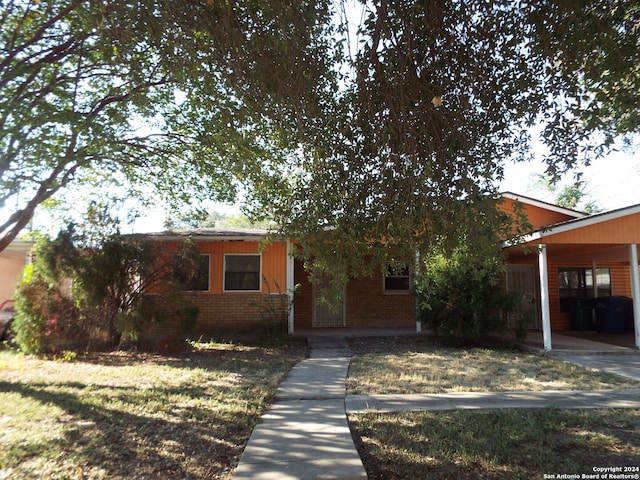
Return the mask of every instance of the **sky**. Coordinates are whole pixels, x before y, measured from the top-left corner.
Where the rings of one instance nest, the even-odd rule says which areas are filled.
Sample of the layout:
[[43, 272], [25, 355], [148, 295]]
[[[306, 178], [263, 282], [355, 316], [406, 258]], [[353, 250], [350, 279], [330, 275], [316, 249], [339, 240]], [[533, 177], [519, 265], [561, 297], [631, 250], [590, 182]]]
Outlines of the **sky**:
[[[640, 203], [640, 151], [635, 154], [620, 151], [611, 153], [605, 157], [593, 161], [590, 166], [579, 168], [583, 175], [582, 179], [586, 182], [586, 200], [594, 202], [596, 206], [605, 211], [612, 210]], [[534, 186], [534, 175], [543, 173], [545, 169], [542, 161], [538, 160], [530, 163], [507, 164], [505, 170], [505, 179], [500, 184], [500, 190], [528, 196], [536, 199], [553, 203], [555, 199], [553, 193]], [[570, 184], [573, 176], [569, 174], [563, 178], [561, 185]]]

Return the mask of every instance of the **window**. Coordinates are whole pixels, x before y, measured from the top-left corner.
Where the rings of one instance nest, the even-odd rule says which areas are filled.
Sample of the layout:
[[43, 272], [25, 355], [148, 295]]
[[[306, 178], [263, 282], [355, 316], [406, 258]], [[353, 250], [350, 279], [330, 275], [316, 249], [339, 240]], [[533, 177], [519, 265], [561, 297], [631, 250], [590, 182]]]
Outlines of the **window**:
[[224, 291], [261, 291], [261, 255], [257, 254], [228, 254], [224, 256]]
[[410, 287], [410, 274], [409, 265], [405, 263], [397, 263], [395, 264], [388, 264], [387, 267], [384, 278], [384, 292], [408, 292]]
[[209, 291], [210, 257], [208, 254], [202, 254], [199, 257], [195, 272], [191, 272], [191, 267], [187, 267], [181, 262], [181, 258], [177, 254], [173, 259], [173, 275], [174, 279], [183, 286], [184, 290], [191, 291]]
[[610, 268], [596, 268], [595, 283], [596, 281], [596, 291], [594, 296], [594, 286], [593, 269], [584, 267], [562, 267], [558, 269], [558, 279], [560, 303], [560, 311], [570, 311], [572, 304], [572, 299], [579, 298], [591, 298], [595, 297], [611, 296], [611, 279]]

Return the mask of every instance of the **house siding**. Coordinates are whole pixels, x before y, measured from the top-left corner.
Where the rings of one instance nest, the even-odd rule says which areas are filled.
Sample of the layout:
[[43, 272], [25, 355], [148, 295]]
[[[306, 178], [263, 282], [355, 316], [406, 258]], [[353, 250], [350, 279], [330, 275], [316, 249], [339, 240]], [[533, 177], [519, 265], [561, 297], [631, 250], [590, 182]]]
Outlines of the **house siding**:
[[527, 204], [524, 199], [519, 202], [508, 198], [505, 198], [503, 202], [499, 204], [499, 208], [509, 214], [512, 218], [516, 218], [515, 211], [515, 203], [521, 203], [521, 210], [527, 217], [529, 224], [535, 229], [545, 226], [562, 222], [576, 218], [576, 215], [571, 215], [547, 209], [531, 204]]
[[[196, 323], [191, 331], [192, 335], [204, 335], [223, 332], [245, 332], [263, 328], [269, 316], [269, 303], [280, 306], [281, 294], [284, 302], [284, 314], [282, 318], [286, 330], [286, 306], [288, 302], [286, 295], [286, 273], [287, 251], [285, 242], [275, 242], [265, 245], [259, 241], [249, 240], [211, 240], [194, 238], [199, 252], [209, 256], [209, 290], [188, 293], [192, 298], [199, 311]], [[262, 275], [261, 290], [253, 292], [237, 291], [224, 291], [224, 258], [225, 254], [261, 254], [261, 271]], [[159, 325], [151, 325], [147, 332], [149, 336], [183, 335], [186, 330], [179, 319], [167, 319]], [[178, 242], [169, 240], [160, 240], [167, 247], [160, 254], [163, 262], [178, 249]], [[158, 294], [151, 289], [151, 296], [157, 302], [163, 301]]]
[[545, 235], [544, 239], [544, 243], [549, 244], [627, 244], [637, 243], [640, 238], [640, 213], [619, 218], [612, 219], [605, 222], [599, 223], [554, 234]]

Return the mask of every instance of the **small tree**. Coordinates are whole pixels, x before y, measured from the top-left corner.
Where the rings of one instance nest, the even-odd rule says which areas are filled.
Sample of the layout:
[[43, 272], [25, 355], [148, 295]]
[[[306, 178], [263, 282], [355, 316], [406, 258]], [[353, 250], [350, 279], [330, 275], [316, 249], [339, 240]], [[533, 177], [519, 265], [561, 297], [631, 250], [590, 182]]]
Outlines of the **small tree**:
[[459, 338], [477, 339], [486, 337], [490, 333], [509, 328], [505, 316], [517, 307], [517, 298], [503, 289], [502, 278], [504, 270], [500, 257], [486, 258], [478, 258], [466, 245], [462, 245], [449, 255], [442, 253], [434, 253], [423, 262], [424, 269], [419, 289], [419, 296], [423, 319], [441, 335]]
[[422, 319], [441, 335], [463, 339], [481, 339], [493, 332], [506, 330], [514, 326], [518, 335], [522, 330], [516, 325], [508, 325], [507, 316], [518, 308], [518, 297], [505, 291], [503, 282], [506, 266], [504, 254], [501, 249], [501, 239], [518, 237], [518, 231], [508, 231], [508, 223], [502, 213], [495, 211], [493, 216], [483, 214], [482, 206], [467, 202], [465, 209], [461, 210], [460, 216], [451, 220], [456, 223], [455, 235], [435, 243], [433, 248], [422, 256], [416, 278], [416, 287]]
[[[16, 305], [18, 312], [15, 322], [16, 337], [19, 347], [28, 352], [43, 351], [65, 343], [83, 343], [89, 347], [101, 344], [117, 346], [122, 338], [136, 340], [146, 324], [174, 315], [184, 316], [187, 323], [197, 315], [197, 309], [184, 294], [183, 286], [173, 273], [178, 261], [182, 279], [189, 281], [196, 273], [198, 251], [192, 242], [184, 242], [175, 256], [159, 245], [122, 236], [117, 232], [104, 237], [94, 245], [87, 245], [88, 234], [77, 231], [74, 226], [70, 226], [54, 240], [45, 240], [37, 246], [34, 264], [27, 267], [23, 281], [18, 288]], [[164, 295], [162, 305], [149, 300], [147, 293], [151, 289]]]

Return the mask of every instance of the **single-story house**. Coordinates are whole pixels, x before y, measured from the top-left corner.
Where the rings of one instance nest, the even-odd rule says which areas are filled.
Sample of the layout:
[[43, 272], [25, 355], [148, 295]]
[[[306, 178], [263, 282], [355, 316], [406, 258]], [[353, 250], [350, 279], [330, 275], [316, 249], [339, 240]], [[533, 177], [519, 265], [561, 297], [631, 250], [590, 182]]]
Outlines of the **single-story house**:
[[25, 265], [30, 262], [30, 256], [35, 242], [27, 241], [12, 241], [0, 254], [0, 309], [3, 304], [6, 305], [13, 300], [16, 287], [20, 278], [20, 274]]
[[143, 235], [146, 239], [164, 242], [170, 248], [177, 248], [178, 242], [187, 238], [195, 242], [203, 258], [201, 273], [203, 277], [192, 292], [200, 311], [197, 327], [199, 333], [210, 333], [224, 331], [249, 331], [260, 327], [265, 321], [265, 314], [272, 313], [273, 306], [284, 305], [289, 334], [302, 329], [323, 328], [412, 328], [416, 325], [415, 298], [410, 292], [410, 271], [380, 273], [372, 278], [359, 278], [349, 281], [345, 288], [344, 300], [341, 306], [331, 308], [317, 301], [323, 287], [311, 283], [301, 261], [294, 259], [293, 250], [296, 246], [295, 242], [284, 240], [265, 241], [268, 235], [267, 230], [251, 229], [218, 229], [214, 228], [163, 232]]
[[7, 329], [14, 316], [14, 293], [18, 283], [22, 269], [30, 262], [31, 253], [34, 243], [29, 241], [14, 241], [5, 248], [0, 254], [0, 340], [4, 340]]
[[[310, 282], [301, 262], [293, 257], [296, 242], [284, 239], [266, 242], [268, 231], [255, 229], [196, 229], [142, 235], [148, 239], [161, 242], [170, 248], [176, 248], [179, 241], [190, 237], [196, 244], [202, 256], [200, 275], [191, 290], [199, 311], [196, 329], [201, 334], [255, 330], [264, 325], [266, 316], [280, 309], [282, 322], [286, 322], [289, 333], [321, 328], [359, 328], [420, 329], [415, 298], [411, 291], [411, 273], [408, 268], [401, 272], [380, 271], [371, 277], [350, 279], [345, 287], [341, 308], [331, 309], [318, 302], [322, 288]], [[592, 215], [561, 207], [512, 193], [504, 193], [501, 208], [507, 212], [523, 211], [533, 228], [521, 244], [503, 244], [508, 256], [507, 289], [520, 293], [531, 318], [530, 328], [543, 331], [544, 349], [551, 350], [551, 331], [598, 329], [604, 332], [635, 333], [635, 346], [640, 349], [640, 284], [637, 246], [640, 241], [640, 205]], [[9, 289], [2, 294], [10, 298], [26, 252], [15, 248], [5, 250], [0, 258], [0, 272], [9, 277], [2, 283]], [[170, 332], [173, 326], [164, 323], [163, 332]], [[14, 265], [16, 270], [10, 273], [7, 266]]]
[[[239, 229], [198, 229], [186, 231], [149, 234], [148, 238], [171, 242], [188, 236], [194, 240], [205, 258], [206, 278], [196, 295], [200, 311], [198, 330], [204, 332], [227, 330], [252, 330], [265, 320], [260, 313], [266, 297], [282, 294], [289, 301], [288, 332], [320, 328], [420, 328], [416, 310], [416, 301], [410, 290], [410, 272], [380, 272], [372, 277], [351, 279], [345, 287], [344, 302], [339, 309], [331, 309], [317, 302], [322, 287], [310, 282], [301, 262], [293, 258], [294, 241], [285, 240], [263, 243], [267, 236], [267, 231]], [[505, 193], [501, 208], [508, 212], [523, 211], [533, 230], [525, 236], [523, 245], [504, 244], [508, 256], [507, 289], [522, 293], [523, 303], [530, 311], [531, 329], [542, 330], [545, 349], [551, 350], [551, 331], [594, 328], [592, 299], [601, 297], [624, 298], [634, 304], [626, 312], [624, 330], [636, 331], [636, 347], [640, 346], [640, 282], [638, 278], [637, 245], [640, 241], [640, 205], [592, 215], [511, 193]], [[572, 318], [582, 313], [582, 324], [577, 327]]]

